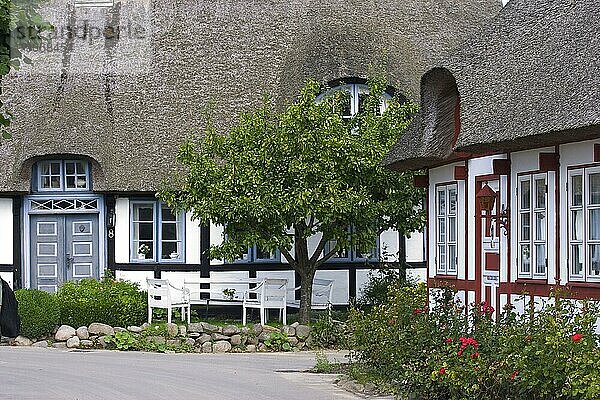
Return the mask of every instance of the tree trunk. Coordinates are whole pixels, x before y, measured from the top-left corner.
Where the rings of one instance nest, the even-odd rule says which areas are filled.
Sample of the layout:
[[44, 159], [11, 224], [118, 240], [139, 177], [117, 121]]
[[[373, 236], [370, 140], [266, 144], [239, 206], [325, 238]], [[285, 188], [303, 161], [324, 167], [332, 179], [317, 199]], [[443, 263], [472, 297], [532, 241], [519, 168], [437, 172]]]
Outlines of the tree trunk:
[[301, 290], [299, 314], [298, 319], [301, 324], [308, 324], [310, 321], [310, 317], [312, 301], [312, 283], [316, 272], [314, 268], [306, 268], [298, 271], [301, 278]]

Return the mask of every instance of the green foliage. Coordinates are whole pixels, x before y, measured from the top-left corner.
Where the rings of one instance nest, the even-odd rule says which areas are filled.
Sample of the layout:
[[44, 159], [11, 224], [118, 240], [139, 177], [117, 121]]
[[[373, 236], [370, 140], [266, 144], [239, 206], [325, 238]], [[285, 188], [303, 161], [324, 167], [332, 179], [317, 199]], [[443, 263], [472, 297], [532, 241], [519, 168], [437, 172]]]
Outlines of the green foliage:
[[393, 386], [399, 396], [415, 396], [420, 399], [566, 399], [597, 399], [600, 393], [600, 364], [599, 351], [600, 335], [596, 334], [594, 326], [600, 314], [597, 306], [589, 302], [576, 302], [556, 296], [539, 310], [519, 316], [511, 309], [506, 310], [497, 321], [492, 320], [493, 309], [487, 304], [471, 305], [468, 318], [461, 303], [455, 301], [455, 293], [449, 289], [439, 289], [430, 305], [430, 309], [426, 309], [426, 291], [424, 286], [409, 284], [391, 286], [389, 300], [368, 310], [353, 309], [348, 323], [352, 329], [352, 343], [355, 359], [379, 380]]
[[333, 365], [331, 363], [326, 355], [322, 352], [317, 352], [315, 356], [316, 358], [316, 363], [314, 368], [313, 369], [314, 372], [321, 373], [332, 373], [334, 369]]
[[[365, 100], [365, 107], [351, 119], [343, 118], [342, 112], [348, 99], [346, 92], [336, 91], [317, 99], [324, 89], [314, 80], [308, 81], [295, 102], [278, 111], [267, 97], [256, 111], [242, 115], [238, 123], [225, 135], [217, 131], [209, 119], [205, 134], [184, 144], [178, 153], [178, 161], [186, 167], [187, 175], [160, 191], [159, 197], [172, 208], [191, 210], [195, 219], [224, 226], [225, 242], [211, 248], [211, 257], [233, 260], [254, 244], [265, 250], [279, 250], [304, 281], [312, 281], [316, 269], [334, 254], [336, 249], [322, 255], [326, 242], [333, 239], [339, 247], [372, 248], [379, 232], [392, 227], [401, 232], [410, 232], [420, 228], [424, 221], [424, 214], [416, 205], [420, 204], [424, 192], [413, 186], [411, 173], [399, 174], [382, 167], [381, 162], [391, 147], [402, 134], [416, 108], [414, 104], [392, 99], [383, 113], [378, 112], [387, 83], [383, 78], [369, 79], [369, 94]], [[309, 285], [303, 285], [300, 313], [301, 322], [308, 322]], [[318, 233], [323, 234], [313, 257], [308, 250], [307, 239]]]
[[117, 332], [112, 336], [105, 336], [105, 342], [114, 345], [116, 349], [121, 350], [133, 350], [138, 349], [138, 340], [135, 335], [130, 332], [126, 331]]
[[281, 332], [272, 332], [269, 336], [264, 342], [265, 346], [270, 349], [276, 351], [290, 351], [292, 348], [289, 342], [288, 338], [286, 334]]
[[78, 282], [66, 282], [58, 289], [57, 298], [60, 308], [60, 323], [75, 326], [87, 326], [95, 321], [113, 326], [120, 326], [139, 325], [145, 321], [147, 309], [147, 297], [145, 292], [139, 290], [138, 285], [130, 282], [118, 281], [107, 275], [102, 280], [84, 279]]
[[346, 347], [346, 329], [344, 323], [331, 319], [326, 315], [322, 315], [319, 319], [311, 325], [310, 342], [310, 346], [314, 348], [337, 348]]
[[366, 285], [363, 287], [361, 295], [357, 301], [356, 305], [361, 308], [366, 308], [383, 304], [388, 301], [390, 293], [390, 289], [398, 285], [402, 285], [404, 281], [398, 269], [387, 267], [369, 271], [369, 279]]
[[60, 315], [59, 308], [55, 295], [35, 289], [21, 289], [14, 292], [18, 303], [18, 310], [21, 321], [21, 335], [31, 338], [39, 338], [45, 336], [50, 335], [59, 323], [59, 319]]

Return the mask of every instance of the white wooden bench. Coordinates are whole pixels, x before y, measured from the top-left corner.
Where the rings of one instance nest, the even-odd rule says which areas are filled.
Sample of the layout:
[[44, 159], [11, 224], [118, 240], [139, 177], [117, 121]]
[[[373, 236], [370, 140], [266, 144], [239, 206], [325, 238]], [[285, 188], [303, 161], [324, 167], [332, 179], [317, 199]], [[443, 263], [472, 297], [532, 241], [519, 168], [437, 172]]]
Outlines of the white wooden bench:
[[[314, 279], [312, 287], [312, 296], [311, 309], [316, 310], [327, 310], [331, 316], [332, 300], [333, 280], [319, 279]], [[287, 306], [291, 308], [300, 308], [300, 300], [295, 300], [295, 296], [288, 296]], [[294, 292], [301, 290], [301, 286], [294, 288]]]
[[[190, 305], [205, 305], [207, 314], [210, 305], [217, 306], [238, 306], [242, 307], [243, 303], [244, 295], [250, 288], [250, 284], [260, 284], [262, 279], [253, 278], [247, 279], [220, 279], [213, 277], [209, 278], [196, 278], [192, 280], [184, 280], [184, 288], [188, 289], [190, 293]], [[234, 290], [231, 296], [226, 295], [223, 291], [226, 289]]]

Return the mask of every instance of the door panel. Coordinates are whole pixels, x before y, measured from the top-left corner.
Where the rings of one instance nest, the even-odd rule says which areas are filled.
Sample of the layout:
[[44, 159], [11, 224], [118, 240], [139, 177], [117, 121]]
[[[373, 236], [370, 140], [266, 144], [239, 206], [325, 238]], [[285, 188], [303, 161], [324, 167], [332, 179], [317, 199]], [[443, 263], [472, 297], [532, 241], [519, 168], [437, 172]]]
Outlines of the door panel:
[[55, 292], [60, 284], [68, 280], [76, 280], [84, 278], [99, 278], [98, 214], [85, 214], [83, 215], [31, 215], [30, 220], [31, 254], [31, 266], [30, 271], [31, 287], [50, 292]]

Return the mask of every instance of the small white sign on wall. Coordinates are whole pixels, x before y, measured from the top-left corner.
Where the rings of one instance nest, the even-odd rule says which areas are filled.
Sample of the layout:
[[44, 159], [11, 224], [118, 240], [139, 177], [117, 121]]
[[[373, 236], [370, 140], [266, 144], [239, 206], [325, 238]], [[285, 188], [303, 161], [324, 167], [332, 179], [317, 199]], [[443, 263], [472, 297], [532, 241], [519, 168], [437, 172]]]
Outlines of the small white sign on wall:
[[483, 274], [483, 282], [484, 286], [491, 286], [498, 287], [499, 285], [499, 275], [498, 271], [484, 271]]

